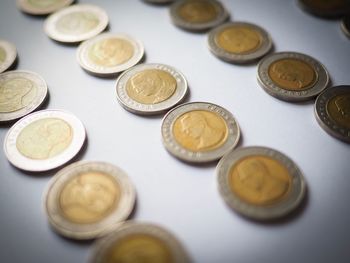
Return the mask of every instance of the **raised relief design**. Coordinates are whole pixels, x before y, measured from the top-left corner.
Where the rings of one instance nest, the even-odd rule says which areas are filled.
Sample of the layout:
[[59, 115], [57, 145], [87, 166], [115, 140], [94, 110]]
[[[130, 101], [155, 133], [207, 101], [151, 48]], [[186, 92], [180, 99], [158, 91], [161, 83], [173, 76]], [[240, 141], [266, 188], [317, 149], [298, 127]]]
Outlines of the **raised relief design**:
[[61, 17], [57, 22], [57, 30], [62, 33], [64, 34], [71, 35], [78, 35], [86, 33], [94, 29], [99, 24], [99, 20], [93, 13], [89, 12], [73, 12]]
[[332, 119], [339, 125], [345, 128], [350, 129], [350, 94], [341, 94], [343, 95], [338, 95], [332, 98], [328, 103], [327, 107], [327, 111]]
[[211, 3], [206, 1], [199, 0], [197, 1], [189, 1], [181, 6], [178, 11], [179, 16], [187, 22], [192, 23], [202, 23], [209, 22], [213, 20], [217, 17], [218, 14], [216, 8]]

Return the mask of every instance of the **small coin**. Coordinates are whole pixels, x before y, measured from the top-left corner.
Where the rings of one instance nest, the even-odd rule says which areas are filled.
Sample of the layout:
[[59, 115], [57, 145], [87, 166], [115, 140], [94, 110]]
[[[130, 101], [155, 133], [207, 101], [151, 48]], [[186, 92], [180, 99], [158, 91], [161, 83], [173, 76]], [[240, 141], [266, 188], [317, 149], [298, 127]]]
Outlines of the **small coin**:
[[108, 231], [114, 230], [117, 226], [129, 216], [133, 209], [136, 196], [134, 187], [127, 175], [119, 168], [113, 165], [102, 162], [98, 162], [80, 161], [67, 166], [58, 172], [51, 180], [45, 194], [44, 205], [49, 222], [56, 231], [60, 234], [73, 239], [92, 239], [104, 235]]
[[116, 231], [98, 241], [94, 246], [92, 255], [89, 262], [94, 263], [131, 262], [148, 262], [167, 263], [171, 262], [176, 263], [183, 263], [190, 262], [190, 259], [187, 253], [181, 244], [172, 233], [161, 227], [153, 224], [136, 222], [126, 222], [119, 227]]
[[99, 7], [93, 5], [83, 4], [78, 4], [67, 7], [56, 12], [48, 17], [45, 22], [44, 29], [47, 35], [54, 40], [61, 42], [68, 43], [74, 43], [83, 41], [93, 37], [99, 34], [107, 27], [108, 23], [108, 16], [106, 12]]
[[104, 33], [82, 43], [79, 47], [77, 53], [77, 59], [82, 68], [91, 73], [98, 76], [113, 76], [137, 64], [142, 58], [144, 54], [144, 48], [141, 42], [125, 34], [120, 34]]
[[233, 149], [239, 141], [240, 131], [238, 124], [231, 113], [225, 109], [215, 104], [204, 102], [193, 102], [180, 105], [168, 112], [163, 120], [161, 129], [163, 142], [166, 149], [174, 156], [184, 161], [196, 163], [215, 161]]
[[173, 107], [182, 101], [186, 95], [188, 87], [185, 77], [177, 70], [170, 66], [162, 64], [140, 64], [123, 73], [118, 79], [116, 85], [117, 98], [120, 104], [127, 110], [137, 114], [148, 115], [161, 113]]
[[305, 194], [306, 186], [302, 173], [293, 161], [283, 154], [273, 149], [262, 147], [245, 147], [233, 151], [222, 158], [218, 164], [216, 169], [219, 192], [229, 207], [247, 217], [257, 220], [262, 220], [275, 219], [284, 216], [296, 208], [301, 202]]
[[219, 2], [215, 0], [180, 0], [173, 3], [170, 9], [170, 13], [173, 23], [177, 26], [186, 30], [193, 31], [204, 31], [219, 25], [228, 19], [229, 15], [223, 5]]
[[317, 98], [315, 104], [315, 112], [316, 118], [320, 126], [329, 134], [345, 142], [350, 143], [350, 86], [338, 86], [329, 88], [322, 92]]
[[50, 170], [58, 167], [66, 163], [74, 157], [80, 150], [84, 143], [86, 135], [84, 126], [78, 118], [68, 112], [60, 110], [43, 110], [28, 115], [21, 119], [13, 125], [6, 135], [4, 142], [4, 151], [7, 158], [11, 164], [22, 170], [37, 172]]
[[1, 73], [5, 71], [11, 67], [15, 61], [17, 57], [17, 51], [15, 46], [11, 43], [7, 41], [3, 40], [0, 39], [0, 73]]
[[208, 36], [208, 43], [210, 51], [219, 58], [225, 61], [236, 63], [246, 63], [251, 62], [267, 54], [272, 49], [272, 41], [269, 35], [265, 30], [258, 26], [250, 23], [240, 22], [231, 22], [219, 26], [211, 31]]
[[60, 9], [67, 6], [71, 5], [74, 1], [75, 0], [17, 0], [17, 5], [20, 10], [26, 13], [33, 15], [47, 15], [59, 10]]
[[0, 122], [6, 122], [21, 118], [35, 110], [42, 104], [47, 96], [48, 90], [45, 80], [37, 74], [29, 71], [21, 71], [17, 70], [0, 74]]
[[343, 32], [346, 36], [350, 38], [350, 14], [349, 16], [345, 16], [342, 21], [341, 24], [341, 28]]
[[350, 14], [350, 1], [348, 0], [298, 0], [298, 3], [301, 8], [306, 11], [312, 14], [317, 16], [333, 18], [336, 17], [340, 17], [346, 14]]
[[270, 95], [282, 100], [294, 102], [308, 100], [316, 96], [327, 87], [329, 80], [328, 72], [324, 66], [315, 59], [304, 54], [293, 52], [281, 52], [269, 55], [261, 60], [258, 66], [258, 81], [262, 88]]

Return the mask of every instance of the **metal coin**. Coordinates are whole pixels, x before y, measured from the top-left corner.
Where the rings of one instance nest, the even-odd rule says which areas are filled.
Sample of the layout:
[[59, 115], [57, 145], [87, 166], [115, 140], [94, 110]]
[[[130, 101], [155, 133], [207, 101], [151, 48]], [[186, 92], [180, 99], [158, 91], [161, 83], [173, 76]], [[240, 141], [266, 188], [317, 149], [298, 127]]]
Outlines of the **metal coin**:
[[329, 80], [328, 72], [324, 66], [315, 59], [304, 54], [293, 52], [281, 52], [269, 55], [261, 60], [258, 66], [258, 81], [262, 88], [270, 95], [282, 100], [294, 102], [308, 100], [316, 96], [327, 87]]
[[122, 170], [115, 166], [104, 162], [95, 162], [82, 161], [71, 164], [59, 171], [51, 180], [44, 196], [44, 206], [50, 225], [61, 235], [74, 239], [92, 239], [101, 236], [114, 229], [129, 216], [133, 209], [136, 196], [134, 187], [127, 175]]
[[239, 141], [240, 131], [238, 124], [232, 114], [225, 109], [215, 104], [204, 102], [193, 102], [180, 105], [168, 112], [163, 120], [161, 130], [163, 143], [166, 149], [174, 156], [184, 161], [196, 163], [208, 162], [216, 160], [233, 149]]
[[1, 73], [5, 71], [11, 67], [15, 61], [17, 57], [17, 51], [15, 46], [11, 43], [7, 41], [3, 40], [0, 39], [0, 73]]
[[350, 38], [350, 16], [345, 16], [347, 17], [344, 17], [341, 23], [341, 28], [343, 32], [346, 36]]
[[17, 70], [0, 74], [0, 122], [6, 122], [18, 119], [32, 112], [41, 106], [47, 96], [48, 90], [47, 85], [44, 79], [36, 73], [28, 71], [21, 71]]
[[239, 213], [247, 217], [257, 220], [262, 220], [275, 219], [284, 216], [296, 208], [301, 202], [305, 194], [306, 188], [305, 182], [302, 173], [293, 161], [283, 154], [273, 149], [262, 147], [248, 147], [235, 150], [223, 157], [218, 164], [216, 169], [219, 192], [228, 206]]
[[47, 15], [59, 10], [60, 9], [67, 6], [71, 5], [74, 1], [75, 0], [17, 0], [17, 7], [23, 12], [33, 15]]
[[117, 98], [120, 104], [128, 111], [138, 114], [146, 115], [157, 114], [165, 111], [179, 103], [183, 100], [187, 92], [187, 82], [184, 76], [177, 70], [170, 66], [162, 64], [140, 64], [123, 73], [118, 79], [116, 85]]
[[80, 150], [84, 143], [86, 135], [84, 126], [78, 118], [68, 112], [60, 110], [43, 110], [31, 114], [21, 119], [13, 125], [6, 135], [4, 142], [4, 151], [7, 158], [11, 164], [22, 170], [37, 172], [50, 170], [58, 167], [66, 163], [74, 157]]
[[341, 17], [342, 16], [350, 13], [350, 1], [348, 0], [298, 0], [298, 3], [301, 8], [307, 12], [317, 16], [329, 18]]

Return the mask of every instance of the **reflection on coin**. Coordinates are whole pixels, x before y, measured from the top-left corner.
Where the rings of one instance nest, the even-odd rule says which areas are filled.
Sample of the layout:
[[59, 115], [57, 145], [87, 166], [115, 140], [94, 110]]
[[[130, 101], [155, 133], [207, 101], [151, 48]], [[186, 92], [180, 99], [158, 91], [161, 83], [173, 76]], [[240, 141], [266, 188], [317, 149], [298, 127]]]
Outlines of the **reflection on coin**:
[[218, 164], [216, 169], [219, 191], [225, 201], [231, 208], [245, 216], [254, 219], [261, 220], [274, 219], [285, 215], [297, 207], [301, 202], [305, 194], [306, 187], [302, 173], [293, 161], [283, 154], [273, 149], [262, 147], [247, 147], [235, 150], [223, 157]]
[[328, 133], [336, 138], [346, 142], [350, 143], [350, 86], [335, 86], [337, 87], [328, 88], [317, 97], [315, 105], [315, 110], [316, 118], [321, 127]]
[[77, 53], [77, 58], [81, 66], [90, 73], [100, 76], [110, 76], [123, 71], [133, 66], [139, 62], [143, 56], [144, 50], [142, 43], [125, 34], [117, 34], [105, 33], [84, 42], [79, 47]]
[[17, 57], [17, 51], [15, 46], [7, 41], [3, 40], [0, 39], [0, 73], [4, 72], [5, 71], [11, 67], [15, 61]]
[[350, 2], [347, 0], [298, 0], [299, 6], [306, 11], [314, 15], [324, 17], [339, 17], [345, 14], [349, 14], [350, 12]]
[[30, 113], [36, 109], [42, 104], [46, 97], [48, 92], [47, 86], [45, 81], [42, 77], [35, 73], [27, 71], [10, 71], [0, 75], [0, 122], [5, 122], [14, 120], [22, 117]]
[[80, 120], [73, 115], [65, 111], [59, 110], [43, 110], [31, 114], [21, 119], [13, 125], [6, 135], [4, 142], [4, 151], [9, 161], [18, 168], [29, 171], [45, 171], [56, 168], [64, 164], [73, 158], [80, 150], [83, 145], [86, 136], [84, 127]]
[[140, 64], [123, 73], [118, 79], [116, 84], [117, 98], [121, 105], [127, 110], [134, 113], [146, 115], [161, 113], [174, 106], [183, 100], [187, 92], [187, 82], [184, 76], [178, 71], [172, 67], [162, 64]]
[[161, 131], [164, 146], [174, 156], [184, 161], [196, 163], [213, 161], [220, 158], [235, 147], [238, 142], [240, 136], [240, 132], [238, 124], [231, 113], [225, 109], [215, 104], [204, 102], [193, 102], [180, 105], [167, 113], [163, 120]]
[[186, 30], [195, 31], [200, 31], [207, 30], [214, 27], [219, 25], [229, 18], [229, 14], [228, 13], [221, 3], [215, 0], [181, 0], [179, 1], [175, 1], [172, 5], [170, 9], [170, 13], [173, 23], [177, 26], [182, 28]]
[[133, 185], [127, 175], [119, 168], [110, 164], [102, 162], [93, 162], [81, 161], [72, 164], [59, 171], [52, 179], [46, 191], [44, 202], [44, 206], [50, 223], [57, 232], [67, 237], [77, 239], [90, 239], [98, 237], [115, 228], [118, 224], [129, 216], [135, 204], [135, 191]]
[[190, 262], [189, 256], [179, 241], [170, 232], [159, 226], [147, 223], [131, 222], [126, 222], [115, 231], [98, 241], [94, 246], [92, 255], [89, 262], [94, 263], [131, 262], [144, 262], [167, 263], [183, 263]]
[[75, 0], [17, 0], [17, 5], [20, 10], [26, 13], [33, 15], [46, 15], [54, 12], [64, 7], [71, 5], [74, 1]]
[[343, 32], [346, 36], [350, 38], [350, 15], [345, 17], [344, 17], [341, 23], [341, 28]]
[[318, 95], [321, 91], [327, 87], [329, 79], [328, 73], [323, 65], [312, 57], [300, 53], [292, 52], [281, 52], [272, 54], [262, 59], [258, 66], [258, 82], [265, 91], [276, 98], [287, 101], [301, 101], [310, 99]]
[[272, 40], [266, 31], [257, 25], [241, 22], [231, 22], [219, 26], [211, 31], [208, 36], [208, 43], [210, 51], [219, 58], [229, 62], [238, 63], [245, 63], [253, 61], [263, 56], [268, 53], [272, 46]]
[[108, 17], [106, 12], [102, 9], [96, 6], [92, 5], [82, 4], [78, 4], [80, 5], [75, 5], [62, 9], [51, 15], [47, 18], [45, 22], [44, 29], [47, 35], [51, 38], [57, 41], [61, 42], [70, 43], [74, 43], [83, 41], [95, 36], [102, 32], [108, 25]]

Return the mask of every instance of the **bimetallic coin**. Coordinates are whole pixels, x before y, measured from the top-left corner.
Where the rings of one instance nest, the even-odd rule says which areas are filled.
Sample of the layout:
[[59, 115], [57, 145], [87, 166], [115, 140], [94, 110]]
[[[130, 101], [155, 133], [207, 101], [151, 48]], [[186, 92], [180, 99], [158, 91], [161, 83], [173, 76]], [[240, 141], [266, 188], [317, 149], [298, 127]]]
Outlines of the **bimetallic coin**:
[[302, 173], [293, 161], [283, 154], [273, 149], [262, 147], [245, 147], [233, 151], [222, 158], [218, 164], [216, 169], [219, 192], [228, 206], [244, 216], [257, 220], [262, 220], [275, 219], [284, 216], [296, 208], [301, 202], [305, 194], [306, 186]]
[[102, 9], [98, 7], [93, 5], [83, 4], [78, 4], [60, 10], [51, 15], [47, 18], [45, 22], [44, 29], [47, 35], [51, 38], [59, 42], [72, 43], [80, 42], [86, 40], [95, 36], [102, 32], [106, 28], [108, 24], [108, 16], [106, 12]]
[[180, 105], [167, 113], [163, 120], [161, 130], [163, 143], [166, 149], [174, 156], [184, 161], [196, 163], [213, 161], [218, 159], [233, 149], [239, 141], [240, 131], [238, 124], [232, 114], [225, 109], [215, 104], [204, 102], [193, 102]]
[[89, 261], [92, 263], [137, 262], [173, 263], [183, 263], [190, 262], [190, 259], [186, 251], [174, 235], [163, 228], [154, 224], [134, 222], [126, 222], [120, 226], [117, 230], [113, 232], [109, 235], [101, 239], [94, 245], [93, 252]]
[[77, 59], [82, 68], [91, 73], [98, 76], [111, 76], [121, 72], [137, 64], [142, 58], [144, 54], [144, 48], [141, 42], [125, 34], [117, 34], [105, 33], [84, 42], [79, 47], [77, 53]]
[[350, 1], [348, 0], [298, 0], [298, 3], [301, 8], [306, 11], [312, 14], [317, 16], [333, 18], [336, 17], [340, 17], [346, 14], [350, 14]]
[[346, 36], [350, 38], [350, 15], [345, 17], [344, 17], [341, 23], [341, 28], [343, 32]]
[[321, 127], [329, 134], [345, 142], [350, 143], [350, 86], [335, 86], [337, 87], [328, 88], [317, 97], [315, 104], [315, 112], [316, 118]]
[[177, 70], [170, 66], [162, 64], [140, 64], [123, 73], [118, 79], [116, 85], [117, 98], [120, 104], [128, 111], [138, 114], [146, 115], [157, 114], [165, 111], [179, 103], [183, 100], [187, 92], [187, 82], [184, 76]]
[[255, 60], [267, 54], [272, 49], [272, 40], [266, 31], [257, 25], [241, 22], [231, 22], [219, 26], [211, 31], [208, 36], [208, 43], [210, 51], [219, 58], [225, 61], [236, 63], [247, 63]]
[[74, 1], [75, 0], [17, 0], [17, 5], [20, 10], [26, 13], [33, 15], [47, 15], [59, 10], [60, 9], [67, 6], [71, 5]]
[[261, 60], [258, 66], [258, 81], [262, 88], [270, 95], [282, 100], [289, 101], [302, 101], [310, 99], [316, 96], [327, 87], [329, 80], [328, 72], [323, 65], [312, 57], [300, 53], [292, 52], [282, 52], [269, 55]]
[[133, 209], [136, 196], [134, 187], [127, 175], [122, 170], [115, 166], [104, 162], [93, 162], [82, 161], [71, 164], [59, 171], [51, 180], [44, 196], [44, 205], [48, 218], [49, 222], [58, 233], [67, 237], [75, 239], [92, 239], [101, 236], [114, 229], [129, 216]]
[[79, 119], [73, 115], [65, 111], [59, 110], [43, 110], [31, 114], [21, 119], [13, 125], [6, 135], [4, 142], [4, 151], [7, 158], [11, 164], [22, 170], [37, 172], [50, 170], [58, 167], [66, 163], [74, 157], [80, 150], [84, 143], [86, 135], [84, 126]]
[[173, 3], [170, 9], [170, 13], [173, 23], [177, 26], [190, 31], [204, 31], [219, 25], [228, 19], [229, 15], [223, 5], [219, 2], [215, 0], [180, 0]]
[[1, 73], [5, 71], [11, 67], [15, 61], [17, 57], [17, 51], [15, 46], [11, 43], [7, 41], [3, 40], [0, 39], [0, 73]]
[[30, 113], [40, 107], [47, 96], [48, 90], [45, 80], [37, 74], [29, 71], [10, 71], [0, 75], [0, 123], [18, 119]]

